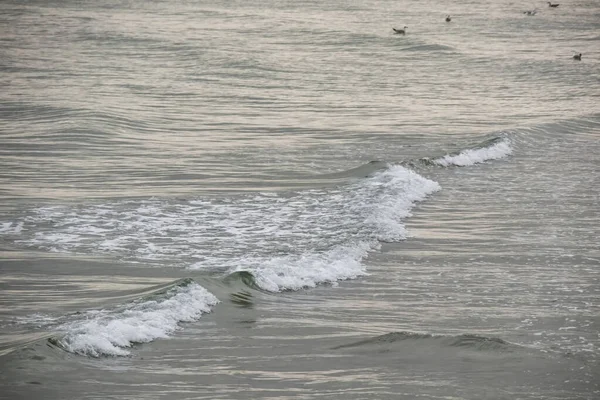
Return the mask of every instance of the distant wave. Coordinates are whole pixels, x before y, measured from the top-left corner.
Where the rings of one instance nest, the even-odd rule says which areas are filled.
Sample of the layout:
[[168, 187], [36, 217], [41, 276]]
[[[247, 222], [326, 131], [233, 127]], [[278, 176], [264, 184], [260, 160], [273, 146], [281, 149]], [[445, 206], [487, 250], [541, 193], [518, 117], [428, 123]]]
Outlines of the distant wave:
[[484, 162], [490, 160], [505, 158], [513, 152], [510, 140], [506, 138], [501, 139], [494, 139], [488, 146], [464, 150], [457, 154], [451, 154], [443, 156], [443, 157], [430, 160], [430, 162], [436, 165], [447, 167], [448, 166], [468, 166]]
[[128, 348], [137, 343], [144, 343], [167, 337], [179, 328], [179, 322], [189, 322], [197, 320], [203, 314], [211, 311], [211, 307], [220, 302], [217, 298], [192, 280], [186, 279], [177, 282], [168, 289], [157, 292], [151, 295], [113, 310], [86, 311], [81, 318], [58, 327], [60, 331], [66, 332], [62, 338], [51, 340], [54, 344], [70, 352], [93, 357], [106, 356], [121, 356], [129, 354]]
[[435, 345], [443, 347], [460, 347], [480, 351], [487, 351], [491, 350], [504, 351], [511, 351], [520, 348], [521, 346], [508, 342], [498, 338], [469, 334], [465, 334], [453, 336], [443, 335], [435, 335], [424, 333], [419, 333], [403, 331], [401, 332], [394, 332], [355, 342], [334, 347], [334, 349], [357, 348], [368, 346], [377, 346], [386, 345], [403, 342], [421, 342], [428, 345]]

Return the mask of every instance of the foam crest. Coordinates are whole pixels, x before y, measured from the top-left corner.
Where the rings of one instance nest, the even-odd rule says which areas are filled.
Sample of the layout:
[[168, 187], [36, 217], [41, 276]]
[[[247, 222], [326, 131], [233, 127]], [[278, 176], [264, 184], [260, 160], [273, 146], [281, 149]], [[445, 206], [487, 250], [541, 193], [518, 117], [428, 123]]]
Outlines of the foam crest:
[[137, 302], [114, 311], [91, 311], [86, 313], [87, 320], [79, 320], [64, 325], [59, 328], [67, 333], [58, 343], [67, 350], [74, 353], [96, 357], [105, 355], [112, 356], [121, 356], [129, 354], [128, 348], [137, 343], [144, 343], [167, 337], [179, 328], [179, 323], [195, 321], [203, 314], [211, 311], [211, 307], [218, 303], [218, 299], [201, 286], [195, 283], [191, 283], [185, 286], [175, 286], [162, 296], [156, 299]]
[[20, 234], [23, 228], [23, 222], [17, 222], [19, 223], [11, 222], [0, 222], [0, 234]]
[[365, 221], [371, 228], [375, 234], [377, 239], [381, 241], [398, 241], [406, 238], [406, 229], [402, 221], [411, 215], [410, 211], [418, 201], [422, 201], [429, 195], [441, 189], [440, 185], [436, 182], [423, 177], [415, 172], [402, 166], [396, 165], [378, 173], [371, 179], [364, 183], [365, 187], [358, 190], [365, 191], [358, 197], [364, 197], [359, 201], [363, 201], [367, 208]]
[[377, 242], [359, 242], [353, 245], [340, 246], [320, 254], [316, 253], [275, 258], [266, 261], [263, 266], [258, 267], [252, 272], [255, 277], [257, 285], [264, 290], [274, 292], [286, 290], [299, 290], [303, 288], [310, 288], [325, 283], [334, 284], [340, 280], [354, 279], [366, 274], [366, 268], [360, 261], [366, 257], [369, 251], [378, 246]]
[[509, 139], [503, 139], [487, 147], [465, 150], [455, 155], [449, 155], [436, 159], [432, 160], [433, 163], [442, 166], [468, 166], [484, 162], [488, 160], [492, 160], [504, 158], [512, 153], [512, 148]]
[[[416, 202], [423, 200], [428, 195], [441, 189], [438, 183], [425, 178], [410, 170], [400, 166], [391, 166], [387, 169], [379, 172], [369, 178], [351, 186], [345, 204], [338, 204], [339, 211], [355, 226], [347, 229], [354, 234], [349, 236], [341, 244], [333, 246], [322, 251], [310, 250], [298, 255], [292, 255], [265, 260], [256, 267], [247, 269], [255, 275], [257, 286], [269, 291], [297, 290], [323, 283], [334, 283], [340, 280], [353, 279], [366, 273], [366, 268], [362, 262], [369, 252], [378, 249], [381, 241], [396, 241], [405, 239], [406, 231], [403, 220], [410, 215], [410, 211]], [[351, 216], [357, 218], [353, 222]]]

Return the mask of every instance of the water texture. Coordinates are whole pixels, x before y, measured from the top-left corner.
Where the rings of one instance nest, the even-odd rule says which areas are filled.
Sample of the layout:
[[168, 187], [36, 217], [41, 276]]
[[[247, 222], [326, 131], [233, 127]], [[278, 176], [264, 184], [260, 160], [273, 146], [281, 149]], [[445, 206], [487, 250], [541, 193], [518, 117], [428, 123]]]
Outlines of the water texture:
[[[13, 399], [417, 399], [595, 399], [600, 397], [600, 255], [599, 238], [600, 98], [600, 5], [593, 1], [527, 4], [474, 1], [452, 4], [440, 1], [276, 2], [133, 1], [126, 2], [4, 1], [0, 9], [0, 398]], [[395, 34], [392, 28], [406, 28], [406, 35]]]

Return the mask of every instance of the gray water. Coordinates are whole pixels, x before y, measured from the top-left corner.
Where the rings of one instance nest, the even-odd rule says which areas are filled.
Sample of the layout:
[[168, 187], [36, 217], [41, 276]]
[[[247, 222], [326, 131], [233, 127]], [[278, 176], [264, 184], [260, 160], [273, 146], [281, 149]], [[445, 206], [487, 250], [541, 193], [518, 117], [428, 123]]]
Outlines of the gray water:
[[[10, 399], [334, 399], [600, 399], [599, 171], [600, 5], [593, 1], [563, 2], [555, 9], [542, 2], [529, 4], [474, 1], [458, 4], [436, 1], [354, 2], [38, 2], [4, 1], [0, 5], [0, 397]], [[406, 27], [406, 35], [393, 34], [392, 28]]]

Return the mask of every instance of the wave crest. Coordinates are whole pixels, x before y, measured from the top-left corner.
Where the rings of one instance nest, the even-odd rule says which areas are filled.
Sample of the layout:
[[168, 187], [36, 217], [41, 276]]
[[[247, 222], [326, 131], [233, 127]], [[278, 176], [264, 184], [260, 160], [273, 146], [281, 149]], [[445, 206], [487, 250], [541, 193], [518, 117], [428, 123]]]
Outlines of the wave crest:
[[357, 348], [368, 346], [372, 346], [391, 345], [397, 343], [407, 342], [414, 343], [423, 343], [428, 345], [426, 346], [436, 345], [440, 347], [457, 347], [466, 348], [478, 351], [510, 351], [521, 347], [517, 345], [503, 340], [499, 338], [483, 336], [474, 334], [465, 334], [453, 336], [402, 331], [400, 332], [394, 332], [355, 342], [334, 347], [334, 349]]
[[451, 166], [468, 166], [484, 162], [490, 160], [505, 158], [512, 153], [512, 148], [510, 140], [504, 138], [500, 140], [495, 140], [488, 146], [472, 149], [464, 150], [457, 154], [451, 155], [446, 155], [440, 158], [430, 160], [433, 164], [446, 167]]
[[164, 292], [159, 292], [148, 298], [132, 303], [113, 311], [89, 311], [85, 313], [87, 319], [68, 323], [58, 328], [67, 333], [64, 337], [57, 341], [57, 345], [70, 352], [95, 357], [106, 355], [113, 356], [121, 356], [130, 354], [127, 349], [136, 343], [147, 343], [159, 338], [165, 338], [178, 329], [180, 322], [191, 322], [197, 320], [203, 314], [211, 312], [211, 307], [220, 301], [200, 285], [189, 280], [184, 280]]
[[441, 189], [438, 183], [425, 178], [411, 170], [398, 165], [394, 165], [378, 172], [350, 187], [343, 196], [332, 196], [331, 199], [340, 199], [331, 202], [330, 207], [340, 221], [340, 234], [345, 236], [344, 241], [322, 249], [316, 248], [308, 249], [299, 254], [292, 254], [276, 257], [268, 257], [258, 262], [254, 259], [254, 267], [247, 269], [254, 275], [256, 284], [263, 290], [274, 292], [289, 290], [297, 290], [322, 284], [334, 284], [341, 280], [354, 279], [367, 273], [362, 261], [370, 252], [379, 248], [381, 242], [395, 242], [406, 238], [406, 230], [403, 220], [411, 215], [411, 210], [417, 202], [424, 200], [428, 195]]

